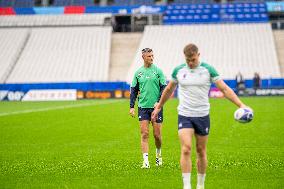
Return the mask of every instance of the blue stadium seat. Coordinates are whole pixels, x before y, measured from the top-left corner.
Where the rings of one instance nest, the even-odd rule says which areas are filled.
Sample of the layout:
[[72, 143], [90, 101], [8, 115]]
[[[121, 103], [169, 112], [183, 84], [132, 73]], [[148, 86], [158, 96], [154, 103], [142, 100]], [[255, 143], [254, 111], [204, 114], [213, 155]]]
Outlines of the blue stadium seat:
[[[261, 3], [267, 1], [267, 0], [234, 0], [235, 3]], [[268, 0], [270, 1], [275, 1], [273, 0]]]
[[114, 5], [119, 5], [117, 6], [124, 5], [153, 5], [155, 4], [154, 0], [115, 0], [114, 3]]
[[72, 5], [88, 6], [94, 6], [94, 1], [92, 0], [73, 0]]
[[67, 6], [71, 5], [71, 0], [54, 0], [53, 6]]
[[231, 3], [229, 4], [173, 4], [168, 6], [165, 12], [164, 16], [168, 16], [163, 20], [165, 24], [198, 23], [206, 23], [229, 22], [267, 22], [268, 20], [267, 11], [264, 3]]
[[214, 0], [174, 0], [173, 3], [176, 4], [202, 4], [215, 3]]
[[14, 7], [21, 8], [27, 8], [34, 7], [34, 1], [32, 0], [15, 0]]
[[114, 5], [120, 6], [125, 5], [129, 5], [130, 4], [130, 0], [114, 0]]
[[14, 0], [0, 0], [0, 7], [12, 7], [14, 4]]

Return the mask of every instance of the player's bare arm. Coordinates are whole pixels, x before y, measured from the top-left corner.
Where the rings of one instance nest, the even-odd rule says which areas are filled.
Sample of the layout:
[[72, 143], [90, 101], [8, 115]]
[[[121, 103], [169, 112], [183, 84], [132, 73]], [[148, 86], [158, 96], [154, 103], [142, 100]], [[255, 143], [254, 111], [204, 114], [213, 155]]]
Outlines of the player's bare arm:
[[224, 96], [231, 101], [237, 106], [241, 108], [247, 107], [238, 97], [230, 87], [221, 79], [220, 79], [215, 83], [217, 87], [221, 90], [222, 93], [223, 91]]
[[175, 89], [177, 84], [175, 82], [171, 81], [170, 81], [166, 88], [164, 90], [162, 94], [161, 98], [159, 102], [155, 107], [154, 111], [152, 113], [152, 120], [156, 120], [159, 112], [161, 111], [161, 109], [167, 100], [168, 100]]

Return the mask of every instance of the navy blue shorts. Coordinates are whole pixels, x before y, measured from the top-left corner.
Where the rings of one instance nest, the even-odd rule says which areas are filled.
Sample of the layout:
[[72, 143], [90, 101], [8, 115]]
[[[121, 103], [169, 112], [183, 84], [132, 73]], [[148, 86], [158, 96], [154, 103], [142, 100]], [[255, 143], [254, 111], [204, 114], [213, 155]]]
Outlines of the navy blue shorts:
[[[151, 120], [151, 115], [154, 109], [155, 108], [142, 108], [138, 107], [138, 115], [139, 121], [146, 120], [152, 121]], [[163, 109], [159, 112], [158, 117], [158, 118], [156, 122], [158, 123], [162, 123], [163, 121]]]
[[203, 136], [205, 136], [209, 134], [210, 126], [210, 119], [209, 115], [202, 117], [187, 117], [180, 115], [178, 115], [178, 129], [189, 128], [193, 128], [196, 134]]

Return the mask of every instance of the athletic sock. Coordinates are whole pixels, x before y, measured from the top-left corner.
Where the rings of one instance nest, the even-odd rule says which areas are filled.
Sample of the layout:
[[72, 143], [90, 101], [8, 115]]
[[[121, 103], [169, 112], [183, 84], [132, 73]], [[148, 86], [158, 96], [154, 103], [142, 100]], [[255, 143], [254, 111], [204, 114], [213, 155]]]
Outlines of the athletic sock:
[[149, 163], [148, 158], [148, 153], [143, 153], [143, 158], [144, 162]]
[[156, 148], [156, 157], [160, 157], [161, 155], [161, 148], [159, 149]]
[[191, 181], [190, 183], [191, 179], [191, 173], [182, 173], [183, 183], [183, 189], [191, 189]]
[[205, 178], [206, 174], [199, 174], [198, 172], [197, 185], [200, 186], [204, 186]]

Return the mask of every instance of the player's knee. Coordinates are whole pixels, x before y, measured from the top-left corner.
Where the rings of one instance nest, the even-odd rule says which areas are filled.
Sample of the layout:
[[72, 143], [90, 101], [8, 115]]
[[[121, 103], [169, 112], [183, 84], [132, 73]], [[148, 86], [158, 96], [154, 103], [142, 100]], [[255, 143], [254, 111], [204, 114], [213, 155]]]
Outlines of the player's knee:
[[190, 155], [191, 153], [191, 145], [183, 145], [182, 148], [182, 154], [185, 155]]
[[154, 135], [155, 140], [160, 140], [161, 138], [161, 136], [159, 132], [155, 132]]
[[149, 133], [145, 131], [146, 132], [142, 132], [141, 134], [142, 140], [148, 140], [149, 136]]
[[206, 158], [206, 148], [202, 146], [197, 146], [196, 151], [197, 149], [197, 154], [199, 158]]

